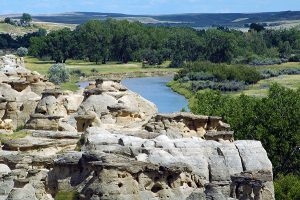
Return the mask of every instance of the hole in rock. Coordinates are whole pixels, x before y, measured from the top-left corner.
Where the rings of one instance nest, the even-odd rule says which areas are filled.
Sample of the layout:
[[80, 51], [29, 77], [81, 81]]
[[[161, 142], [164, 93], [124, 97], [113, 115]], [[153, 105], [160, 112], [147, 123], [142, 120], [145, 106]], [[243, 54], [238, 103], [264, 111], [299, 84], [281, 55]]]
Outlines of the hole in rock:
[[121, 188], [123, 185], [123, 183], [118, 183], [118, 187]]
[[159, 171], [163, 171], [161, 172], [165, 171], [165, 168], [162, 166], [160, 166], [159, 169]]
[[151, 189], [152, 192], [155, 193], [156, 193], [163, 189], [161, 185], [159, 184], [155, 184]]

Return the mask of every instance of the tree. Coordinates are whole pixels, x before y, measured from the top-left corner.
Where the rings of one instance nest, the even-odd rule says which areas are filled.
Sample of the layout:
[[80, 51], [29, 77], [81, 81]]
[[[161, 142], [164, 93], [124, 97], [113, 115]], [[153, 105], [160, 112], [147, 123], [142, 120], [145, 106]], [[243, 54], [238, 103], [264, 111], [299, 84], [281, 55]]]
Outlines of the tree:
[[250, 30], [254, 30], [258, 32], [262, 32], [261, 31], [265, 30], [264, 26], [256, 23], [251, 23], [250, 26]]
[[69, 72], [66, 68], [64, 64], [54, 64], [49, 68], [48, 73], [49, 80], [57, 85], [68, 81], [70, 76], [69, 73]]
[[56, 63], [65, 63], [67, 59], [72, 57], [72, 50], [77, 43], [73, 39], [72, 31], [68, 28], [64, 28], [64, 29], [56, 31], [51, 32], [51, 33], [44, 37], [43, 36], [42, 42], [44, 45], [41, 50], [43, 51], [43, 55], [47, 55], [51, 57]]
[[232, 60], [236, 52], [237, 48], [237, 43], [235, 39], [235, 35], [231, 33], [224, 32], [219, 30], [209, 30], [205, 32], [205, 37], [204, 37], [206, 42], [205, 46], [206, 58], [207, 59], [212, 62], [217, 63], [226, 62], [230, 63]]
[[27, 55], [28, 53], [28, 49], [23, 47], [21, 47], [17, 49], [17, 54], [19, 57], [23, 57]]
[[279, 52], [281, 57], [285, 58], [289, 58], [292, 52], [292, 49], [290, 43], [287, 41], [283, 42], [280, 42], [279, 45]]
[[4, 19], [4, 23], [11, 24], [11, 18], [7, 17]]
[[23, 13], [22, 17], [21, 18], [21, 22], [25, 22], [28, 23], [32, 21], [32, 19], [31, 15], [27, 13]]

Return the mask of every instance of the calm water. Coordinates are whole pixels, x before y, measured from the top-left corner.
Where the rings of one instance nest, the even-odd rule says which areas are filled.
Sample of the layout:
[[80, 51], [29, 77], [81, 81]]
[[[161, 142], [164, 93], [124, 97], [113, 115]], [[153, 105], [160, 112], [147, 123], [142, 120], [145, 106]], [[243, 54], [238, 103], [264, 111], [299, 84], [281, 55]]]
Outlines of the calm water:
[[[188, 102], [185, 97], [174, 92], [168, 87], [165, 85], [172, 80], [172, 77], [145, 77], [143, 78], [131, 78], [123, 80], [122, 83], [124, 85], [129, 89], [139, 94], [148, 100], [156, 104], [158, 108], [159, 112], [163, 113], [178, 112], [183, 108], [188, 108]], [[79, 83], [80, 87], [84, 87], [88, 85], [88, 83]]]
[[166, 85], [168, 82], [172, 80], [172, 77], [147, 77], [143, 78], [132, 78], [123, 80], [122, 83], [124, 85], [131, 90], [139, 94], [148, 100], [156, 104], [158, 108], [159, 112], [163, 113], [178, 112], [183, 108], [187, 109], [188, 105], [188, 101], [185, 97], [174, 92], [168, 87]]

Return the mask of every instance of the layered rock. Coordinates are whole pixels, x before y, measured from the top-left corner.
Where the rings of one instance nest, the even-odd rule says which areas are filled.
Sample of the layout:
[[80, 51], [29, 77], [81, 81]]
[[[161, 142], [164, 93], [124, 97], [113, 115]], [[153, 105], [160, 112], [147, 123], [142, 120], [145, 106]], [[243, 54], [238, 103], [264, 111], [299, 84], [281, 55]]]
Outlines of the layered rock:
[[260, 142], [256, 141], [237, 141], [233, 142], [227, 141], [218, 142], [194, 137], [179, 139], [171, 139], [165, 135], [161, 135], [153, 139], [148, 139], [120, 134], [113, 134], [103, 129], [89, 128], [84, 136], [83, 153], [67, 153], [56, 160], [52, 171], [49, 185], [53, 194], [59, 190], [79, 190], [83, 199], [230, 199], [274, 199], [274, 191], [272, 183], [272, 166]]
[[230, 127], [228, 124], [222, 122], [220, 117], [197, 116], [190, 113], [175, 113], [171, 114], [159, 114], [152, 118], [149, 122], [145, 127], [146, 130], [150, 132], [155, 132], [161, 134], [167, 135], [169, 137], [174, 138], [191, 137], [193, 136], [208, 139], [212, 139], [216, 140], [220, 139], [227, 140], [233, 140], [233, 132], [229, 131]]
[[[40, 95], [43, 90], [47, 88], [52, 88], [55, 86], [53, 84], [48, 82], [45, 78], [36, 72], [31, 72], [24, 67], [24, 62], [22, 58], [18, 58], [12, 55], [0, 57], [0, 119], [4, 122], [11, 119], [13, 128], [10, 127], [9, 129], [15, 129], [23, 126], [28, 121], [30, 116], [34, 111], [38, 103], [41, 98]], [[4, 127], [0, 127], [2, 129], [7, 129], [7, 123], [5, 123]]]
[[57, 89], [52, 90], [45, 90], [42, 94], [42, 98], [39, 102], [35, 110], [35, 113], [30, 116], [30, 120], [27, 122], [26, 127], [27, 129], [40, 130], [69, 131], [73, 131], [77, 132], [76, 129], [74, 115], [83, 100], [83, 96], [80, 94], [75, 94], [67, 91], [67, 93]]
[[157, 112], [156, 106], [152, 103], [143, 98], [137, 94], [130, 91], [122, 85], [120, 84], [120, 80], [113, 80], [97, 79], [96, 82], [95, 87], [92, 87], [84, 92], [85, 98], [79, 109], [77, 118], [77, 128], [79, 131], [83, 131], [90, 127], [94, 126], [98, 126], [104, 127], [110, 129], [139, 129], [151, 119]]

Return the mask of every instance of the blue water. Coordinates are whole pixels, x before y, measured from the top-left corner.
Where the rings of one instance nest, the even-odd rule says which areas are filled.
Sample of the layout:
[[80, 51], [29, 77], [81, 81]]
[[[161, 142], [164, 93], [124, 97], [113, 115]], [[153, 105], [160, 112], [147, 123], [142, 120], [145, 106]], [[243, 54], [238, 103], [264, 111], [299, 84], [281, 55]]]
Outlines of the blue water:
[[123, 80], [122, 83], [124, 85], [129, 89], [139, 94], [156, 105], [160, 113], [180, 112], [184, 107], [188, 111], [188, 102], [185, 97], [174, 92], [168, 87], [165, 85], [172, 80], [172, 77], [145, 77], [143, 78], [131, 78]]
[[[160, 113], [164, 113], [179, 112], [184, 108], [188, 111], [188, 102], [185, 97], [174, 92], [168, 87], [165, 85], [172, 80], [172, 77], [145, 77], [143, 78], [129, 78], [122, 81], [122, 84], [126, 86], [130, 90], [139, 94], [146, 99], [154, 103], [157, 107]], [[88, 87], [89, 82], [82, 82], [77, 84], [82, 88]]]

